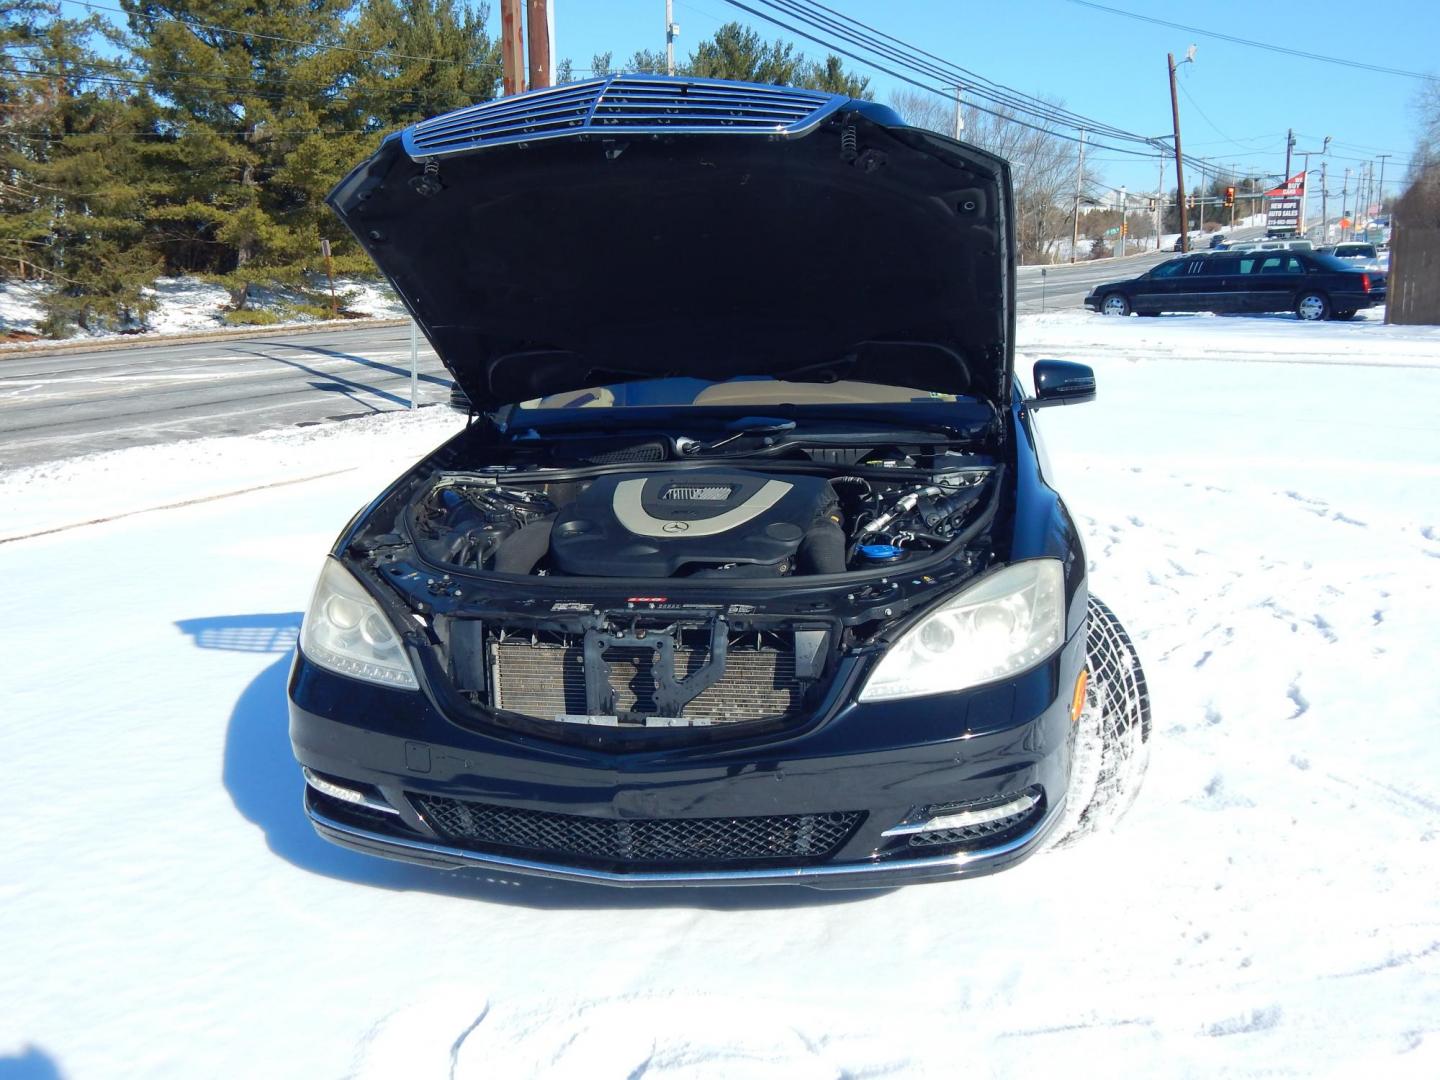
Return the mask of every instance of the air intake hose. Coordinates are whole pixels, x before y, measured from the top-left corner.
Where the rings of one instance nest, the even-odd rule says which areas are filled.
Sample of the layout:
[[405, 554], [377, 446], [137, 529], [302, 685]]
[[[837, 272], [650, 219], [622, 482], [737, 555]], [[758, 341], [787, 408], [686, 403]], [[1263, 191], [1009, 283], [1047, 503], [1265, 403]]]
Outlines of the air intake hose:
[[501, 573], [529, 574], [549, 550], [554, 518], [550, 517], [534, 521], [522, 527], [503, 540], [497, 547], [493, 567], [494, 571]]
[[837, 574], [846, 571], [846, 538], [843, 528], [833, 520], [825, 519], [815, 524], [804, 534], [798, 552], [802, 572], [809, 574]]

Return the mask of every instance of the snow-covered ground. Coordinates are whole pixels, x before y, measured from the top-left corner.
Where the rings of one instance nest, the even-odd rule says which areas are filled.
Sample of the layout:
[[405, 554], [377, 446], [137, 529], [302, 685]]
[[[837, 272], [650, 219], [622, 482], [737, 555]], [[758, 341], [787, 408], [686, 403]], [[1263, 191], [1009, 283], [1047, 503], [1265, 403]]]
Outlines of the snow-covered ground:
[[[192, 276], [158, 279], [146, 292], [155, 300], [156, 308], [147, 318], [147, 336], [219, 330], [228, 325], [223, 315], [232, 305], [224, 287]], [[47, 286], [15, 281], [0, 283], [0, 341], [8, 334], [34, 335], [44, 315], [42, 304]], [[359, 317], [400, 318], [407, 314], [391, 290], [380, 282], [355, 279], [339, 279], [334, 283], [338, 307]], [[249, 308], [274, 313], [280, 321], [273, 325], [300, 325], [316, 321], [314, 317], [291, 309], [301, 298], [285, 290], [253, 290]], [[86, 340], [121, 339], [119, 332], [80, 334]], [[315, 286], [328, 298], [328, 287], [322, 280]]]
[[1152, 772], [1121, 829], [990, 878], [872, 895], [760, 890], [640, 893], [414, 870], [327, 847], [305, 825], [286, 733], [284, 682], [300, 611], [331, 537], [390, 477], [461, 422], [440, 408], [278, 434], [131, 450], [0, 475], [0, 537], [61, 529], [0, 544], [1, 761], [0, 808], [0, 1076], [508, 1077], [1251, 1076], [1440, 1076], [1440, 743], [1436, 736], [1440, 583], [1440, 330], [1203, 317], [1120, 320], [1072, 313], [1022, 319], [1022, 366], [1047, 355], [1095, 365], [1099, 401], [1042, 415], [1051, 458], [1086, 536], [1095, 587], [1137, 635], [1155, 696]]

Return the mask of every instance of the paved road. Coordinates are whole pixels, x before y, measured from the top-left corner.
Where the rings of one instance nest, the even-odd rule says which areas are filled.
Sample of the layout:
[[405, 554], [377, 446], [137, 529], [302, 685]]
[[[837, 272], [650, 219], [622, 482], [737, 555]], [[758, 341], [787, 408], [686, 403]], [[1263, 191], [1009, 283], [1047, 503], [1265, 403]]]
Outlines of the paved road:
[[[141, 344], [121, 349], [0, 357], [0, 467], [35, 464], [83, 453], [204, 436], [231, 435], [409, 407], [409, 328], [371, 327], [292, 335], [275, 334], [184, 344]], [[448, 375], [422, 339], [417, 397], [421, 404], [447, 400], [450, 384]]]
[[1137, 276], [1157, 264], [1175, 256], [1173, 252], [1150, 253], [1095, 262], [1060, 265], [1045, 268], [1030, 266], [1020, 268], [1017, 277], [1017, 310], [1020, 315], [1048, 311], [1075, 309], [1081, 306], [1084, 297], [1097, 284]]
[[[1095, 285], [1135, 276], [1177, 255], [1168, 249], [1158, 253], [1151, 250], [1140, 254], [1123, 258], [1054, 266], [1046, 268], [1031, 266], [1019, 268], [1017, 288], [1017, 310], [1022, 314], [1077, 308], [1081, 305], [1084, 297]], [[1264, 228], [1235, 229], [1232, 234], [1236, 242], [1257, 239], [1263, 235]]]
[[[83, 453], [204, 436], [231, 435], [405, 408], [409, 405], [409, 327], [364, 327], [299, 334], [265, 334], [198, 343], [141, 344], [119, 349], [8, 356], [0, 355], [0, 468], [36, 464]], [[1023, 313], [1075, 308], [1095, 283], [1136, 275], [1172, 254], [1154, 252], [1124, 259], [1050, 267], [1042, 279], [1038, 266], [1020, 269], [1017, 307]], [[447, 400], [450, 382], [446, 372], [422, 340], [418, 401], [423, 405]]]

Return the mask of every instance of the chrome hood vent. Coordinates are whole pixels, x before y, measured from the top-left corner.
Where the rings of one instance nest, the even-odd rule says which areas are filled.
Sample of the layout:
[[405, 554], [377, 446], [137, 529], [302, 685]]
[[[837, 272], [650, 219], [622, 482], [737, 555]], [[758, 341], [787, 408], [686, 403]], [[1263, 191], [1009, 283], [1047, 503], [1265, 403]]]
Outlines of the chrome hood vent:
[[662, 130], [674, 134], [745, 134], [767, 136], [797, 136], [805, 133], [846, 103], [844, 96], [804, 89], [697, 79], [675, 79], [636, 75], [617, 76], [573, 83], [483, 103], [416, 124], [401, 135], [405, 151], [415, 160], [438, 158], [495, 146], [594, 133], [607, 137], [630, 134], [653, 134]]

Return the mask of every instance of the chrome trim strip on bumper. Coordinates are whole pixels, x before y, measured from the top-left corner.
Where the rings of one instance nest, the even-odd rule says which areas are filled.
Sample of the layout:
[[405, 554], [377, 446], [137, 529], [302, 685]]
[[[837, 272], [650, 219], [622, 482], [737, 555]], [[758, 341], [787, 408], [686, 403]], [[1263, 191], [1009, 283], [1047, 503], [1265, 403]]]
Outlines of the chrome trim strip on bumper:
[[454, 862], [456, 868], [469, 867], [511, 871], [573, 881], [613, 885], [679, 886], [688, 885], [754, 885], [797, 883], [822, 883], [852, 877], [861, 879], [910, 874], [923, 877], [928, 871], [937, 876], [980, 871], [991, 863], [1007, 861], [1038, 841], [1058, 819], [1064, 800], [1057, 803], [1035, 826], [1008, 842], [980, 851], [919, 858], [856, 863], [736, 870], [704, 870], [613, 872], [520, 858], [474, 852], [416, 838], [401, 838], [361, 829], [338, 821], [313, 808], [307, 800], [304, 809], [314, 825], [319, 829], [434, 860]]

